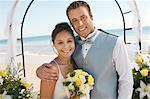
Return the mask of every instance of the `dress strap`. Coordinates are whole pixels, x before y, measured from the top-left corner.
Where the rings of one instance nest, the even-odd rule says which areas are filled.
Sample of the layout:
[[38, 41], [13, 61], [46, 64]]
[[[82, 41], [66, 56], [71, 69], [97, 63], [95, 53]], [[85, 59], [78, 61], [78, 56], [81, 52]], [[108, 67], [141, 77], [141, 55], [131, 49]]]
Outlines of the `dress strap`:
[[53, 62], [57, 65], [59, 65], [54, 59]]
[[59, 79], [63, 80], [64, 78], [64, 77], [61, 72], [60, 67], [56, 60], [53, 60], [53, 62], [57, 65], [59, 73]]
[[59, 65], [54, 59], [53, 61], [57, 66], [60, 72], [60, 70]]

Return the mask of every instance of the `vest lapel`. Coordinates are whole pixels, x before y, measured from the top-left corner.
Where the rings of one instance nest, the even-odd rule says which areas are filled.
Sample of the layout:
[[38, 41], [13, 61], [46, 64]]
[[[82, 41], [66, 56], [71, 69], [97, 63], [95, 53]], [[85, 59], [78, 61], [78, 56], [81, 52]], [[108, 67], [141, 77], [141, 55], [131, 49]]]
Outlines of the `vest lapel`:
[[84, 59], [82, 53], [82, 46], [81, 45], [77, 45], [76, 48], [75, 53], [74, 51], [73, 57], [77, 64], [79, 68], [82, 68], [84, 65]]

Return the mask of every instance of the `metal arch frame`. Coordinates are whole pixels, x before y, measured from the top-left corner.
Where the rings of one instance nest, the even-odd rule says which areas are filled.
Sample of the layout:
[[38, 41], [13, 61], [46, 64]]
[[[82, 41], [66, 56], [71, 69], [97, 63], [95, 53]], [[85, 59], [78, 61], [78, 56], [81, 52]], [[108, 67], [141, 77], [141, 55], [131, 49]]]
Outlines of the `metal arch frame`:
[[123, 29], [124, 39], [125, 45], [126, 43], [126, 31], [125, 33], [126, 29], [125, 20], [123, 12], [120, 5], [119, 4], [117, 0], [115, 0], [116, 3], [119, 8], [120, 12], [121, 12], [123, 24]]
[[23, 27], [26, 15], [30, 7], [34, 0], [31, 0], [31, 1], [26, 10], [22, 20], [21, 27], [21, 42], [22, 54], [23, 68], [24, 74], [24, 78], [26, 76], [25, 71], [26, 73], [25, 68], [25, 63], [24, 54], [24, 50], [23, 37]]
[[[124, 37], [124, 41], [126, 45], [127, 44], [126, 39], [126, 32], [125, 31], [129, 29], [129, 30], [133, 28], [130, 28], [126, 29], [125, 21], [124, 14], [128, 13], [132, 12], [131, 11], [124, 13], [123, 12], [120, 5], [119, 4], [117, 0], [114, 1], [118, 4], [117, 5], [119, 8], [122, 16], [123, 24]], [[139, 41], [139, 49], [141, 52], [142, 46], [141, 41]], [[130, 44], [130, 43], [129, 42], [129, 44]]]
[[[22, 54], [23, 66], [24, 74], [24, 78], [26, 76], [25, 73], [25, 65], [24, 54], [24, 50], [23, 37], [23, 26], [26, 15], [28, 11], [34, 0], [31, 0], [31, 1], [27, 8], [23, 17], [22, 23], [21, 26], [21, 40]], [[120, 11], [122, 16], [123, 26], [123, 27], [124, 41], [126, 45], [126, 31], [125, 33], [126, 29], [125, 20], [123, 12], [120, 5], [119, 4], [117, 0], [115, 0], [116, 3], [119, 8]], [[141, 47], [140, 46], [140, 48], [141, 48]]]

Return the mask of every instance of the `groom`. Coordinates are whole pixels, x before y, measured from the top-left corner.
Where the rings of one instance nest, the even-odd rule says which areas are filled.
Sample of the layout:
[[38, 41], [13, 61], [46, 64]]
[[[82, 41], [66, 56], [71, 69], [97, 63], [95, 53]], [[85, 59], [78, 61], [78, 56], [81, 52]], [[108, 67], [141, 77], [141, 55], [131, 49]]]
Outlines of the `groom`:
[[[73, 55], [73, 57], [77, 65], [87, 71], [93, 75], [95, 79], [95, 83], [94, 88], [91, 93], [91, 99], [131, 99], [133, 86], [132, 72], [130, 66], [129, 68], [127, 51], [124, 43], [121, 39], [121, 38], [104, 32], [104, 31], [96, 29], [93, 23], [93, 16], [90, 7], [86, 2], [82, 1], [73, 1], [68, 7], [66, 11], [67, 16], [76, 33], [79, 35], [81, 40], [77, 43], [76, 49]], [[57, 76], [57, 72], [55, 70], [52, 65], [44, 64], [38, 68], [37, 71], [37, 76], [41, 79], [53, 79]]]

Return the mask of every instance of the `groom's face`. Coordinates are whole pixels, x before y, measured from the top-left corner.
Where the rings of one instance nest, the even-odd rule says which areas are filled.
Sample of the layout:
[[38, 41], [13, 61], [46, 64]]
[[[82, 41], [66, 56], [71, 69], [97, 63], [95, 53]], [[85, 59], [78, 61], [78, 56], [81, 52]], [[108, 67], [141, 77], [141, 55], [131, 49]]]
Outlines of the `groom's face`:
[[92, 20], [93, 22], [92, 16], [91, 12], [90, 14], [86, 7], [82, 6], [79, 7], [74, 9], [72, 9], [68, 12], [68, 16], [70, 21], [71, 22], [73, 27], [76, 32], [77, 33], [79, 33], [77, 34], [85, 38], [91, 33], [95, 30], [94, 29], [93, 23]]

